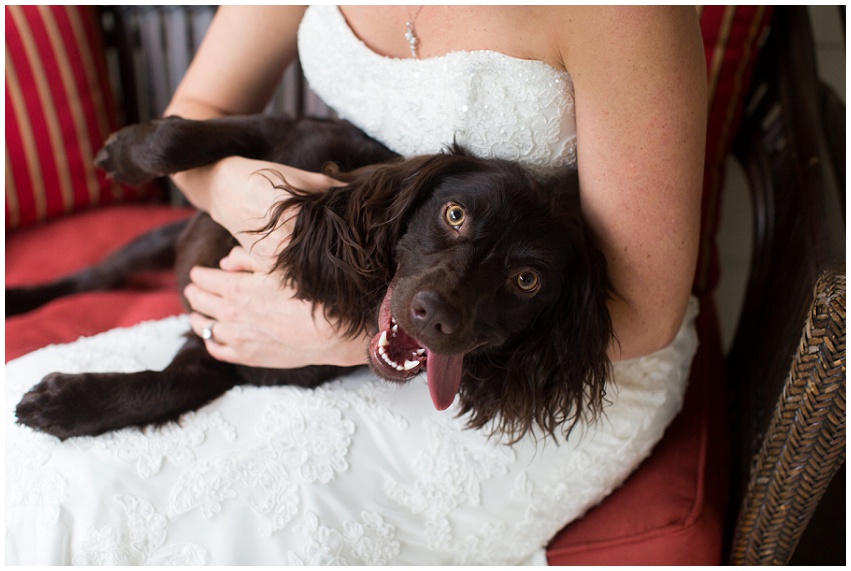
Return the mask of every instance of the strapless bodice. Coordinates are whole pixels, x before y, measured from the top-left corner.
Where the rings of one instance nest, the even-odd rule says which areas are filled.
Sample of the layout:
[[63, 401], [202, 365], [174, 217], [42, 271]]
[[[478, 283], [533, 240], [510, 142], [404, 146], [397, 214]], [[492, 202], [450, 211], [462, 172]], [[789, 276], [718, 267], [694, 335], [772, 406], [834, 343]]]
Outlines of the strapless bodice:
[[537, 174], [546, 174], [576, 164], [576, 135], [572, 79], [569, 74], [540, 61], [520, 59], [492, 51], [457, 51], [435, 58], [415, 59], [386, 57], [373, 51], [354, 34], [337, 6], [311, 6], [305, 14], [299, 32], [299, 55], [305, 76], [314, 92], [341, 117], [352, 122], [368, 134], [404, 156], [440, 152], [456, 141], [477, 156], [502, 158], [521, 162]]

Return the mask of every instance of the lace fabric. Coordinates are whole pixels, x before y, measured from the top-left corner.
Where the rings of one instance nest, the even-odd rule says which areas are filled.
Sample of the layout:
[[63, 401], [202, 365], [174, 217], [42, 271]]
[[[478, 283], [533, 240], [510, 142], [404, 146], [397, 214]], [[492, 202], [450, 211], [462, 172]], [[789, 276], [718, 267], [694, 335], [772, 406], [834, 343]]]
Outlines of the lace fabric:
[[64, 442], [15, 424], [14, 407], [26, 390], [50, 371], [125, 371], [164, 367], [178, 348], [189, 323], [186, 317], [150, 322], [34, 352], [6, 365], [6, 485], [7, 563], [32, 564], [392, 564], [518, 564], [541, 560], [544, 546], [557, 531], [609, 494], [647, 455], [681, 405], [691, 358], [697, 344], [693, 321], [698, 309], [693, 299], [686, 322], [672, 345], [650, 356], [615, 364], [615, 380], [603, 418], [593, 425], [579, 425], [566, 444], [528, 437], [510, 447], [482, 431], [466, 430], [455, 405], [445, 412], [435, 412], [422, 377], [402, 386], [387, 384], [365, 370], [311, 391], [294, 387], [239, 387], [177, 423], [147, 430], [127, 429], [97, 437], [73, 438]]
[[518, 59], [493, 51], [453, 52], [441, 57], [422, 59], [388, 58], [375, 53], [354, 35], [337, 6], [310, 6], [303, 18], [299, 35], [299, 53], [303, 71], [312, 89], [338, 114], [403, 156], [441, 152], [455, 141], [477, 156], [519, 161], [540, 177], [576, 164], [576, 132], [573, 99], [573, 84], [569, 73], [555, 69], [544, 62]]

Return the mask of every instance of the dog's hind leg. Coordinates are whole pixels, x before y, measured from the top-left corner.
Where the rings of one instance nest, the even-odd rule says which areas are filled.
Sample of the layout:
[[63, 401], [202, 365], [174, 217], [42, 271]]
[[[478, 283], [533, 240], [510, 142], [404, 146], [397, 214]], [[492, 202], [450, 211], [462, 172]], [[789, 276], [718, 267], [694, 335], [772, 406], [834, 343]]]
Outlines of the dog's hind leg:
[[37, 285], [8, 288], [5, 292], [5, 317], [21, 314], [37, 308], [57, 298], [77, 293], [116, 289], [127, 283], [130, 277], [138, 272], [170, 268], [174, 266], [175, 256], [175, 246], [180, 235], [188, 222], [184, 220], [157, 228], [138, 237], [128, 244], [110, 255], [98, 264], [52, 282]]
[[176, 420], [185, 412], [197, 409], [232, 388], [239, 378], [233, 365], [217, 361], [210, 356], [201, 340], [193, 335], [187, 341], [170, 364], [162, 371], [145, 371], [130, 373], [86, 373], [74, 374], [52, 373], [25, 394], [16, 409], [18, 422], [35, 429], [64, 439], [75, 436], [94, 435], [126, 427], [156, 425]]

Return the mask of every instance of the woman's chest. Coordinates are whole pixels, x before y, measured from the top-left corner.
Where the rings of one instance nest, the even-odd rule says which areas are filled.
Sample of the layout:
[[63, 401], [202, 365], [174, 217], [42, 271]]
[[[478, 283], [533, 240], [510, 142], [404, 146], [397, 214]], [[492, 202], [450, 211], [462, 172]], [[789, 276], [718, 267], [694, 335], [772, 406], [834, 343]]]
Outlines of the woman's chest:
[[490, 50], [520, 59], [541, 60], [557, 68], [562, 68], [548, 34], [541, 34], [542, 22], [552, 19], [552, 14], [546, 7], [534, 6], [426, 6], [341, 6], [340, 10], [354, 34], [376, 53], [389, 57], [406, 58], [411, 57], [411, 37], [415, 38], [417, 57], [426, 58], [441, 56], [454, 51], [473, 51]]

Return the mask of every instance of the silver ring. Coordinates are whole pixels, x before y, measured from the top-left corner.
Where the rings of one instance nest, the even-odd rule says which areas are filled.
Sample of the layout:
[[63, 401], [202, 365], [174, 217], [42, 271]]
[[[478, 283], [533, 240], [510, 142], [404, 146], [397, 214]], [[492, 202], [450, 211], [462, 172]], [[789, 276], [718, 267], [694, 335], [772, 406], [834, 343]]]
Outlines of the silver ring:
[[216, 342], [213, 335], [213, 327], [217, 324], [217, 320], [213, 320], [210, 324], [203, 329], [201, 336], [203, 340], [208, 341]]

